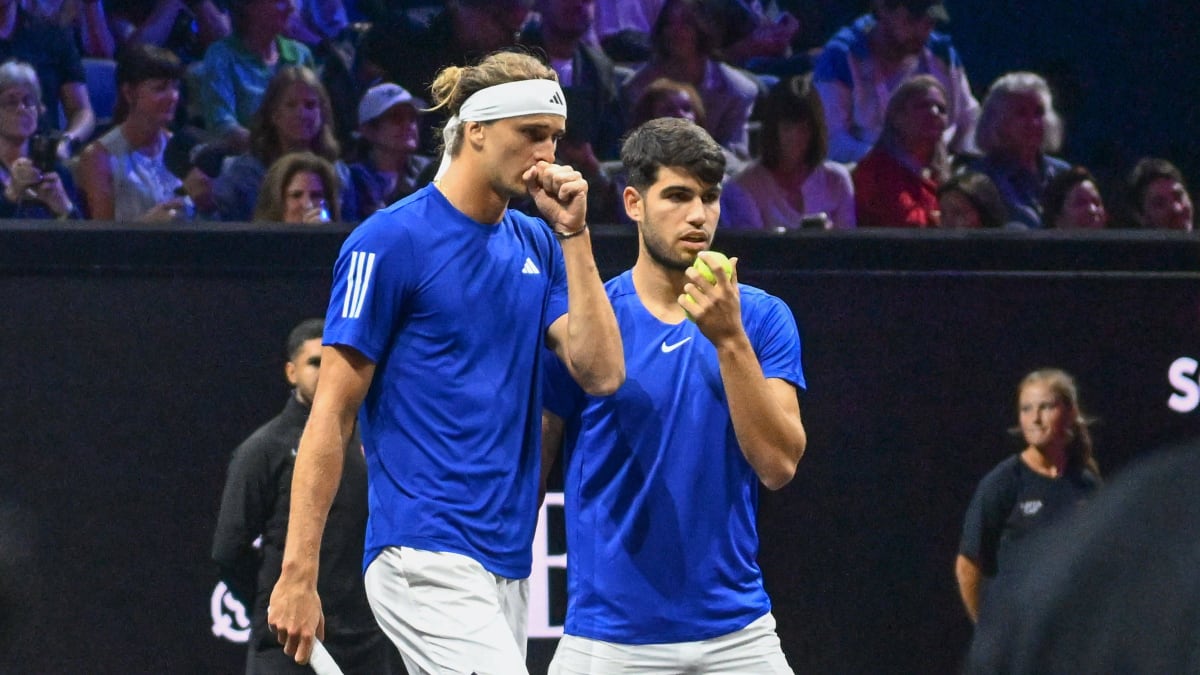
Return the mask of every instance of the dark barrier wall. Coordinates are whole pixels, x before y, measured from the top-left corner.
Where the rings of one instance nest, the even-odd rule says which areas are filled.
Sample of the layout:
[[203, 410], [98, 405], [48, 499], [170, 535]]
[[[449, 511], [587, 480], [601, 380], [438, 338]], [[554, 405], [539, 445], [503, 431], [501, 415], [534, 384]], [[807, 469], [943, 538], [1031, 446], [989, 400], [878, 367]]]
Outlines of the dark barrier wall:
[[[1098, 459], [1109, 474], [1161, 443], [1200, 433], [1195, 361], [1200, 354], [1200, 242], [1184, 236], [1105, 232], [1081, 238], [1051, 234], [854, 232], [720, 238], [718, 248], [741, 257], [742, 280], [765, 287], [790, 303], [801, 326], [810, 391], [802, 399], [810, 447], [792, 486], [763, 497], [761, 557], [785, 649], [798, 673], [954, 672], [971, 634], [953, 583], [952, 566], [962, 512], [979, 477], [1019, 444], [1006, 431], [1015, 422], [1014, 387], [1026, 370], [1053, 364], [1075, 372], [1097, 424]], [[244, 648], [214, 634], [214, 570], [207, 557], [221, 488], [230, 451], [285, 402], [281, 341], [294, 322], [325, 310], [331, 263], [345, 231], [254, 230], [235, 226], [201, 231], [49, 229], [30, 224], [0, 231], [0, 370], [5, 376], [0, 408], [0, 673], [227, 673], [239, 671]], [[628, 230], [602, 230], [594, 238], [604, 277], [632, 262], [637, 244]], [[534, 641], [530, 650], [531, 672], [543, 672], [554, 642]], [[215, 616], [228, 634], [240, 621], [217, 597]]]

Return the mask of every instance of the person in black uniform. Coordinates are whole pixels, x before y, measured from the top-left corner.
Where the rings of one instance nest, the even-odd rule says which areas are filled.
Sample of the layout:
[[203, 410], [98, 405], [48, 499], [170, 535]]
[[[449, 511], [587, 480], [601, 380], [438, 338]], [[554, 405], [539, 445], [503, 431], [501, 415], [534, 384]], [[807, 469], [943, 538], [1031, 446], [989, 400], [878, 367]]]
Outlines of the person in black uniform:
[[1031, 535], [1066, 517], [1092, 498], [1101, 485], [1100, 472], [1094, 456], [1088, 418], [1080, 407], [1077, 385], [1069, 374], [1059, 369], [1042, 369], [1027, 374], [1018, 388], [1018, 411], [1019, 431], [1027, 444], [1022, 451], [1005, 459], [982, 479], [967, 510], [955, 571], [963, 603], [970, 619], [976, 621], [990, 587], [1000, 587], [1029, 568], [1030, 563], [1026, 551]]
[[1039, 532], [1026, 553], [1031, 563], [1024, 574], [992, 593], [982, 609], [963, 672], [967, 675], [987, 674], [1036, 675], [1071, 673], [1200, 673], [1200, 624], [1195, 617], [1200, 602], [1200, 587], [1195, 570], [1200, 569], [1200, 551], [1195, 535], [1200, 529], [1200, 438], [1176, 446], [1155, 451], [1128, 466], [1079, 514]]
[[[294, 388], [280, 414], [254, 432], [234, 451], [223, 494], [212, 551], [222, 579], [236, 598], [251, 610], [252, 624], [246, 673], [255, 675], [312, 672], [308, 666], [299, 666], [285, 652], [265, 623], [270, 593], [279, 577], [289, 513], [292, 472], [299, 441], [309, 413], [318, 378], [322, 345], [323, 320], [310, 318], [292, 329], [286, 344], [288, 359], [285, 368], [287, 380]], [[345, 673], [383, 674], [403, 672], [399, 655], [378, 627], [365, 596], [362, 573], [362, 553], [367, 511], [367, 484], [365, 463], [357, 431], [347, 445], [341, 482], [328, 517], [320, 555], [319, 591], [326, 617], [324, 645]]]

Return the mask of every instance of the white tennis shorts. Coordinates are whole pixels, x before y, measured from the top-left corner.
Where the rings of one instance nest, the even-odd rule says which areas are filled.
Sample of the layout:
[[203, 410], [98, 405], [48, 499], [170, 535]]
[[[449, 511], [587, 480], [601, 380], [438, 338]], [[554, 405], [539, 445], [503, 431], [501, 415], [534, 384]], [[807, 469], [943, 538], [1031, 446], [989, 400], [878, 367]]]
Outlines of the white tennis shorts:
[[460, 554], [419, 550], [406, 547], [388, 547], [370, 564], [365, 575], [365, 588], [370, 605], [381, 628], [401, 652], [410, 675], [474, 674], [481, 675], [527, 675], [526, 662], [528, 579], [514, 580], [494, 575], [473, 559]]
[[565, 634], [560, 641], [549, 669], [549, 675], [634, 675], [666, 674], [677, 675], [682, 673], [740, 675], [791, 675], [792, 671], [782, 651], [773, 615], [769, 612], [741, 630], [701, 641], [655, 644], [622, 644], [601, 641]]

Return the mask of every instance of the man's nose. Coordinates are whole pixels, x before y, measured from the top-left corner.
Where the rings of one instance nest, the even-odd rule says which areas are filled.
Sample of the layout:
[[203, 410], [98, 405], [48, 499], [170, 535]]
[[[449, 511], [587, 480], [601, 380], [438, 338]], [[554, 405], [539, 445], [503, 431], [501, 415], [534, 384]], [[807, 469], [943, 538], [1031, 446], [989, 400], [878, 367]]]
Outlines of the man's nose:
[[553, 139], [538, 143], [535, 147], [535, 161], [545, 161], [549, 163], [554, 163], [556, 155], [556, 143]]

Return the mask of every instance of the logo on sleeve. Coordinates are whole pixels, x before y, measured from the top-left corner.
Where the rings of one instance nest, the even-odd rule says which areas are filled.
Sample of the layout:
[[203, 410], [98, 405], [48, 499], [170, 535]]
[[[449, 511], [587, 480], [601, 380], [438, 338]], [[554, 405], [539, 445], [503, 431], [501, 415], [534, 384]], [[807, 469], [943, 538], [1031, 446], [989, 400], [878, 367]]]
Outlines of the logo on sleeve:
[[343, 318], [356, 319], [360, 317], [370, 285], [376, 254], [363, 251], [353, 251], [351, 255], [342, 315]]
[[530, 258], [527, 257], [522, 269], [522, 274], [528, 274], [537, 275], [541, 273], [539, 269]]

